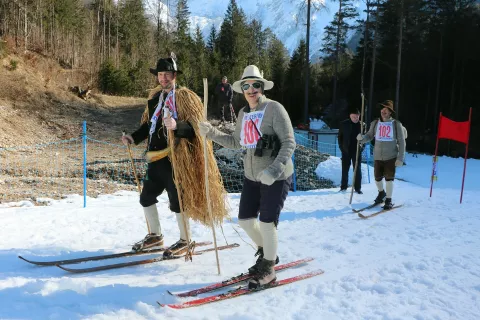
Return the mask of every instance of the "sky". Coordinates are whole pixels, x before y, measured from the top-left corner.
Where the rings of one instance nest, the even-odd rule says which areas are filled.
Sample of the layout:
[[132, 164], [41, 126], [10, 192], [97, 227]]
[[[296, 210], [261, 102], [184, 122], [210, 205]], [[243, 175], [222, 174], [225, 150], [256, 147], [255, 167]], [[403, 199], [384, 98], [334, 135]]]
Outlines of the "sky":
[[[177, 303], [191, 299], [171, 297], [166, 291], [179, 292], [214, 283], [245, 271], [255, 260], [252, 243], [237, 223], [239, 194], [228, 194], [231, 221], [225, 221], [222, 229], [216, 228], [217, 244], [238, 243], [238, 248], [219, 252], [221, 275], [218, 275], [214, 252], [194, 257], [191, 263], [182, 259], [100, 272], [74, 275], [55, 267], [42, 267], [31, 265], [19, 259], [18, 254], [36, 260], [63, 259], [105, 253], [126, 251], [146, 234], [146, 225], [136, 192], [123, 191], [88, 199], [84, 209], [82, 195], [69, 195], [63, 200], [44, 199], [46, 206], [35, 206], [27, 201], [0, 204], [0, 319], [276, 319], [347, 319], [413, 319], [417, 320], [438, 319], [477, 320], [480, 312], [480, 239], [478, 232], [480, 225], [480, 161], [468, 159], [463, 203], [459, 204], [463, 165], [463, 159], [440, 157], [438, 161], [438, 178], [429, 197], [432, 156], [406, 154], [407, 165], [398, 169], [392, 201], [404, 207], [362, 221], [351, 209], [371, 204], [377, 193], [374, 182], [362, 184], [363, 195], [355, 195], [349, 205], [350, 192], [340, 193], [338, 187], [301, 192], [290, 192], [281, 215], [278, 230], [280, 264], [311, 256], [314, 261], [276, 274], [281, 279], [320, 269], [326, 273], [314, 278], [245, 296], [194, 308], [179, 310], [158, 306], [157, 301], [164, 303]], [[166, 195], [161, 195], [158, 204], [166, 245], [175, 242], [179, 237], [174, 214], [168, 210]], [[340, 182], [340, 158], [331, 157], [317, 167], [316, 174]], [[192, 236], [195, 241], [213, 241], [211, 228], [192, 223]], [[141, 258], [131, 257], [109, 261], [117, 263]], [[82, 264], [86, 266], [100, 265], [107, 262], [98, 261]]]

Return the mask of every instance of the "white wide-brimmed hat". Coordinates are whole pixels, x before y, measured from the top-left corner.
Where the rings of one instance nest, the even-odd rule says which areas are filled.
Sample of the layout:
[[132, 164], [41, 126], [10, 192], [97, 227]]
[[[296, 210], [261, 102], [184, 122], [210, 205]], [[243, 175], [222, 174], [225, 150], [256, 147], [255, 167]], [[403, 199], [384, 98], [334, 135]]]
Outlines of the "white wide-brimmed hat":
[[275, 84], [271, 81], [264, 79], [261, 74], [257, 66], [253, 65], [250, 65], [245, 68], [241, 79], [233, 83], [232, 87], [234, 91], [239, 93], [243, 93], [241, 86], [242, 83], [248, 80], [256, 80], [263, 83], [264, 85], [264, 90], [269, 90], [274, 87], [272, 86]]

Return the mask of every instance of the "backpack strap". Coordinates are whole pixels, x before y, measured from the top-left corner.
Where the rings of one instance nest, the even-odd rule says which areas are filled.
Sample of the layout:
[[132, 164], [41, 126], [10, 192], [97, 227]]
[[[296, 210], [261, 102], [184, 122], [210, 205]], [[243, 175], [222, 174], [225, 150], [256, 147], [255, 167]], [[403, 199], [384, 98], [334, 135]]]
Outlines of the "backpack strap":
[[394, 128], [395, 126], [394, 130], [395, 128], [395, 137], [398, 142], [398, 133], [396, 120], [393, 120], [393, 121], [395, 125]]

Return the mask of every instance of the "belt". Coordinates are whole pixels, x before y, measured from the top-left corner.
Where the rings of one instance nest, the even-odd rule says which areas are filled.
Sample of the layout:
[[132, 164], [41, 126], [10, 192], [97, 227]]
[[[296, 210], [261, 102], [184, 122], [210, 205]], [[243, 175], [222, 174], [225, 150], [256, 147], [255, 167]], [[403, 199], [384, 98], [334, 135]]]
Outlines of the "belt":
[[166, 148], [161, 150], [155, 151], [147, 151], [145, 156], [146, 156], [147, 163], [151, 163], [159, 160], [164, 158], [169, 155], [170, 151], [170, 147], [168, 147]]

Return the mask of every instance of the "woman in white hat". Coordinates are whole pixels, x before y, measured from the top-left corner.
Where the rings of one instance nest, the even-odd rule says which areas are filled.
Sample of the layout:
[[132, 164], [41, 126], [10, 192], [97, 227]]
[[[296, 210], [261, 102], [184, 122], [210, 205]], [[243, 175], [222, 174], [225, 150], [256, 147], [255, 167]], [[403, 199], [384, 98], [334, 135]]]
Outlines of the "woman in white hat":
[[264, 285], [276, 280], [274, 265], [279, 262], [277, 251], [278, 246], [277, 229], [280, 213], [282, 209], [292, 181], [293, 167], [292, 156], [296, 146], [293, 129], [289, 116], [284, 107], [279, 103], [264, 96], [264, 91], [273, 88], [273, 82], [264, 79], [256, 65], [250, 65], [245, 68], [241, 79], [233, 83], [233, 90], [244, 95], [249, 105], [240, 110], [234, 134], [226, 134], [212, 127], [211, 123], [205, 122], [199, 123], [199, 130], [201, 134], [227, 148], [234, 149], [246, 148], [244, 159], [244, 179], [238, 215], [239, 223], [258, 248], [255, 256], [259, 256], [255, 264], [248, 271], [255, 276], [248, 285], [252, 288]]

